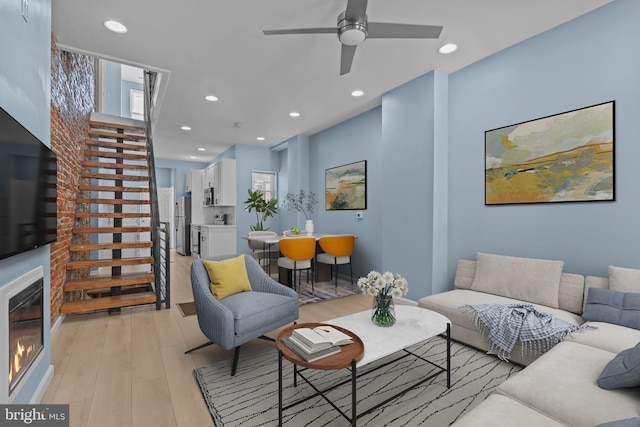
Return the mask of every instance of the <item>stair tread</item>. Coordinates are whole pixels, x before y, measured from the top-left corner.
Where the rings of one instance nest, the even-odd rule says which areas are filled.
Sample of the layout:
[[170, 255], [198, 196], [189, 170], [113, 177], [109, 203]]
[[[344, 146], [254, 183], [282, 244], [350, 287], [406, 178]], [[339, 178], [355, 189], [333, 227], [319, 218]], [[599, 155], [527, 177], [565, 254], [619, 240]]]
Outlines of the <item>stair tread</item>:
[[101, 204], [112, 204], [117, 205], [115, 204], [132, 205], [145, 205], [150, 204], [150, 200], [128, 199], [115, 199], [93, 198], [87, 198], [81, 197], [75, 200], [78, 203]]
[[133, 257], [129, 258], [104, 259], [94, 260], [70, 261], [67, 264], [67, 270], [87, 268], [106, 267], [133, 265], [153, 264], [155, 258], [151, 257]]
[[101, 127], [117, 129], [132, 130], [134, 131], [145, 132], [146, 128], [143, 126], [128, 125], [94, 120], [90, 120], [89, 123], [91, 127]]
[[82, 234], [117, 233], [147, 232], [151, 232], [153, 228], [149, 227], [77, 227], [73, 228], [73, 234]]
[[111, 158], [135, 159], [142, 160], [146, 160], [148, 154], [117, 153], [119, 152], [105, 151], [89, 150], [85, 150], [84, 155], [89, 156]]
[[96, 140], [94, 139], [86, 139], [86, 144], [89, 146], [99, 146], [101, 147], [118, 149], [140, 151], [147, 151], [147, 146], [142, 144], [134, 144], [117, 142]]
[[115, 192], [149, 192], [149, 187], [133, 187], [113, 186], [91, 185], [86, 185], [82, 184], [84, 185], [79, 185], [79, 190], [92, 191]]
[[61, 313], [69, 314], [90, 311], [102, 310], [112, 308], [126, 307], [145, 304], [151, 304], [156, 302], [156, 295], [152, 292], [144, 292], [142, 293], [137, 293], [103, 297], [87, 299], [78, 301], [73, 301], [65, 302], [61, 308]]
[[119, 163], [111, 162], [89, 161], [86, 160], [82, 162], [82, 165], [88, 168], [118, 169], [127, 169], [144, 170], [148, 170], [148, 166], [145, 164], [141, 164]]
[[122, 133], [115, 132], [102, 129], [89, 129], [87, 134], [94, 136], [106, 138], [119, 138], [124, 140], [135, 141], [142, 141], [146, 140], [146, 135], [142, 134], [142, 135], [138, 134]]
[[116, 286], [124, 286], [142, 284], [154, 282], [155, 278], [154, 274], [150, 273], [130, 273], [119, 276], [90, 276], [87, 278], [69, 281], [64, 286], [64, 291], [68, 292], [71, 291], [95, 289]]
[[103, 250], [131, 249], [142, 248], [149, 248], [153, 246], [153, 242], [126, 242], [124, 243], [106, 243], [84, 244], [74, 244], [69, 246], [69, 251], [80, 251]]
[[86, 217], [93, 218], [150, 218], [152, 214], [148, 213], [128, 213], [106, 212], [76, 212], [75, 216], [78, 218], [88, 218]]
[[100, 173], [90, 172], [81, 172], [81, 177], [86, 178], [109, 180], [135, 181], [149, 181], [149, 177], [144, 175], [137, 175], [115, 174]]

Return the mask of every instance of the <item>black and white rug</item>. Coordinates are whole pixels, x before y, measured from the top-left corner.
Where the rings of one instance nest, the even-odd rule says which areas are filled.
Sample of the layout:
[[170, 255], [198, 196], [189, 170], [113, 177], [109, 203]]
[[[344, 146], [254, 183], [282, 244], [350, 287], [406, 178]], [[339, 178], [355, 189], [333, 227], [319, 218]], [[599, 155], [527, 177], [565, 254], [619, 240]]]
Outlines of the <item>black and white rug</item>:
[[[496, 357], [452, 341], [451, 373], [451, 388], [446, 389], [446, 373], [441, 374], [358, 420], [358, 426], [426, 426], [441, 427], [448, 426], [488, 396], [495, 388], [509, 377], [521, 370], [520, 366], [501, 361]], [[275, 346], [271, 349], [241, 356], [236, 377], [230, 377], [230, 361], [221, 362], [194, 370], [194, 374], [217, 427], [246, 426], [276, 426], [278, 418], [278, 386], [277, 353]], [[358, 413], [373, 406], [432, 372], [434, 368], [411, 356], [389, 365], [371, 374], [358, 379], [357, 388]], [[320, 397], [315, 397], [302, 404], [284, 412], [283, 423], [290, 426], [348, 426], [349, 422]], [[304, 396], [313, 394], [313, 390], [305, 383], [299, 379], [297, 388], [292, 385], [293, 370], [290, 362], [283, 360], [283, 375], [285, 387], [283, 393], [285, 405]], [[446, 355], [446, 340], [441, 337], [436, 337], [411, 349], [415, 353], [443, 366]], [[314, 382], [325, 388], [350, 376], [349, 370], [335, 371], [306, 371]], [[329, 393], [331, 398], [345, 413], [350, 414], [351, 385], [344, 385]]]

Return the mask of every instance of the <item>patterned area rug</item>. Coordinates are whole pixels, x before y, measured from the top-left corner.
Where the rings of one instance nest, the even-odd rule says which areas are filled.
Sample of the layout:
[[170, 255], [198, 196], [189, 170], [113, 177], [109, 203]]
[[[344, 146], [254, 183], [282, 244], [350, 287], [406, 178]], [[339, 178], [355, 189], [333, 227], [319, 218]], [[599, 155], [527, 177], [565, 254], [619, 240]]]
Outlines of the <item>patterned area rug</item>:
[[[450, 425], [483, 400], [500, 384], [522, 368], [456, 342], [452, 342], [452, 365], [451, 388], [446, 389], [446, 373], [441, 374], [358, 420], [358, 426], [423, 426], [442, 427]], [[278, 415], [278, 387], [277, 354], [276, 347], [240, 357], [237, 374], [234, 378], [229, 375], [231, 361], [221, 362], [194, 370], [194, 374], [217, 427], [250, 426], [276, 426]], [[365, 411], [434, 370], [430, 365], [410, 356], [398, 362], [392, 363], [373, 374], [357, 379], [357, 399], [359, 412]], [[284, 412], [283, 421], [285, 425], [314, 427], [325, 426], [348, 426], [349, 422], [320, 397], [316, 397]], [[283, 397], [284, 405], [312, 393], [312, 389], [300, 379], [295, 389], [292, 384], [292, 365], [285, 360], [283, 366], [284, 389]], [[443, 366], [446, 355], [446, 340], [441, 337], [437, 337], [412, 348], [413, 352]], [[324, 388], [351, 375], [348, 370], [335, 371], [307, 371], [310, 377]], [[350, 385], [344, 385], [331, 392], [330, 396], [343, 411], [350, 413]], [[382, 364], [384, 359], [376, 363]]]
[[[339, 278], [337, 290], [333, 281], [320, 282], [314, 283], [315, 291], [315, 296], [312, 292], [311, 283], [308, 284], [303, 280], [298, 291], [300, 305], [325, 301], [355, 294], [361, 293], [360, 289], [354, 284], [352, 289], [350, 281]], [[196, 314], [195, 305], [193, 301], [184, 303], [176, 303], [184, 318]]]

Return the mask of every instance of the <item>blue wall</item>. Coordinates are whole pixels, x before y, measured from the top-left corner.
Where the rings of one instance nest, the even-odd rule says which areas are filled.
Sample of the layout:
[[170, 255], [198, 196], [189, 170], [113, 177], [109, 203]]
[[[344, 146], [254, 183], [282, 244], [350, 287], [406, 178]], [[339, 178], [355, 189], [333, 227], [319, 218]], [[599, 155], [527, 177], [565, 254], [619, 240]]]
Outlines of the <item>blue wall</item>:
[[[51, 81], [50, 63], [51, 57], [51, 0], [31, 0], [29, 7], [28, 23], [21, 17], [21, 2], [3, 2], [0, 6], [0, 106], [17, 119], [46, 145], [50, 147], [50, 103]], [[39, 364], [34, 367], [34, 371], [15, 398], [14, 403], [30, 403], [34, 397], [41, 398], [35, 393], [51, 367], [50, 334], [50, 250], [49, 245], [18, 255], [0, 261], [0, 288], [40, 265], [44, 266], [44, 333], [45, 351]]]
[[[640, 1], [618, 0], [566, 24], [485, 59], [451, 75], [449, 81], [450, 98], [449, 147], [449, 267], [450, 281], [458, 258], [474, 259], [476, 250], [509, 255], [565, 260], [564, 271], [589, 275], [608, 276], [607, 268], [609, 264], [634, 268], [640, 268], [640, 228], [636, 225], [640, 206], [640, 187], [638, 183], [638, 161], [640, 154], [637, 126], [640, 110], [640, 58], [637, 54], [640, 37]], [[484, 206], [484, 131], [603, 102], [616, 100], [615, 137], [616, 201], [504, 206]]]

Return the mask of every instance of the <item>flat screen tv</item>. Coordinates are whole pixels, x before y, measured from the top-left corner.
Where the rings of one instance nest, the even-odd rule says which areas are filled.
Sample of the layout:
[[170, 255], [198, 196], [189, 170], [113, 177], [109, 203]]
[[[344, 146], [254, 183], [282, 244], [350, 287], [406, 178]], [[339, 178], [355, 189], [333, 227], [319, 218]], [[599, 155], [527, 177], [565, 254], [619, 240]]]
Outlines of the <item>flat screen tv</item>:
[[56, 156], [51, 150], [2, 108], [0, 108], [0, 260], [50, 243], [56, 240], [57, 209], [56, 204]]

